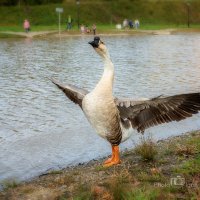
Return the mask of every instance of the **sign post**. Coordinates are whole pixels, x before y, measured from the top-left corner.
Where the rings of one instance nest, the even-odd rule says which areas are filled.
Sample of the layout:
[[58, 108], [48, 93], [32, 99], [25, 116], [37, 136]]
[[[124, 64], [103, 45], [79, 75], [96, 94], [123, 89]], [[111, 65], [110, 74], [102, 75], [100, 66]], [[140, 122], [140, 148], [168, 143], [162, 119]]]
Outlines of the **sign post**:
[[79, 21], [80, 15], [79, 7], [80, 5], [80, 0], [76, 0], [77, 8], [77, 20], [78, 30], [80, 26], [80, 19]]
[[63, 8], [56, 8], [56, 11], [59, 15], [59, 21], [58, 19], [59, 26], [58, 24], [59, 28], [59, 34], [60, 36], [61, 26], [60, 27], [61, 20], [61, 13], [63, 12]]

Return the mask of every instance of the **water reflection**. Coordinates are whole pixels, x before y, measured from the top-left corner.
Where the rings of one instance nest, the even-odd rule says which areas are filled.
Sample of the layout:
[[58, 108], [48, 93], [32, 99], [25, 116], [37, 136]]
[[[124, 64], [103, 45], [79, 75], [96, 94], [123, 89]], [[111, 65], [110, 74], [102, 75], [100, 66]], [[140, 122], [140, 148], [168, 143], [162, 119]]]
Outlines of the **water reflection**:
[[[1, 40], [0, 43], [0, 84], [1, 88], [0, 99], [0, 180], [13, 177], [21, 179], [26, 179], [43, 172], [48, 169], [62, 167], [107, 155], [110, 151], [109, 144], [105, 141], [97, 136], [86, 120], [81, 110], [75, 105], [66, 99], [64, 95], [49, 81], [48, 77], [53, 76], [64, 82], [69, 82], [86, 89], [91, 90], [101, 76], [103, 69], [103, 65], [101, 59], [97, 56], [92, 48], [88, 45], [89, 37], [70, 37], [59, 40], [50, 39]], [[116, 96], [127, 97], [151, 97], [163, 94], [170, 95], [178, 93], [199, 92], [200, 84], [200, 50], [199, 46], [200, 42], [200, 35], [196, 34], [192, 35], [167, 35], [123, 37], [102, 37], [110, 50], [110, 53], [115, 66], [116, 73], [114, 91]], [[148, 130], [158, 139], [167, 137], [174, 134], [179, 134], [186, 131], [200, 128], [199, 115], [178, 124], [173, 123]], [[133, 145], [133, 139], [137, 140], [138, 136], [134, 136], [133, 138], [122, 145], [122, 149]]]

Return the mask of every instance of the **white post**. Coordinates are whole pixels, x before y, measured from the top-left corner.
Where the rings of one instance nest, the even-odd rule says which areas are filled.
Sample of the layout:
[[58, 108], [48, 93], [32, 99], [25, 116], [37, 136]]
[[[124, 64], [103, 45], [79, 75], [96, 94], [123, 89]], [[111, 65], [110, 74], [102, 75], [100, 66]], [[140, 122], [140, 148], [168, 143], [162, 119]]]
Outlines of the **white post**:
[[63, 12], [63, 8], [56, 8], [56, 12], [60, 15], [57, 17], [59, 17], [58, 22], [59, 26], [58, 24], [59, 31], [59, 35], [60, 37], [61, 29], [61, 13]]
[[61, 15], [59, 11], [59, 37], [60, 35], [61, 29], [60, 31], [61, 26], [60, 28], [61, 17], [60, 15]]

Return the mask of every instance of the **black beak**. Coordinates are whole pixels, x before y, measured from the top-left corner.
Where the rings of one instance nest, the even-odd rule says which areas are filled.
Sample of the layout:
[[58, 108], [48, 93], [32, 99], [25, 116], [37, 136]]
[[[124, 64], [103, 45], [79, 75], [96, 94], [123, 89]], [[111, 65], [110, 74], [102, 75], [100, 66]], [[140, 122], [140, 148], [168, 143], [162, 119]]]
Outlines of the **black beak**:
[[95, 37], [94, 40], [94, 41], [87, 42], [90, 44], [90, 46], [91, 44], [93, 48], [98, 48], [100, 39], [99, 37]]
[[98, 48], [98, 43], [95, 42], [95, 41], [92, 41], [88, 42], [92, 47], [97, 48]]

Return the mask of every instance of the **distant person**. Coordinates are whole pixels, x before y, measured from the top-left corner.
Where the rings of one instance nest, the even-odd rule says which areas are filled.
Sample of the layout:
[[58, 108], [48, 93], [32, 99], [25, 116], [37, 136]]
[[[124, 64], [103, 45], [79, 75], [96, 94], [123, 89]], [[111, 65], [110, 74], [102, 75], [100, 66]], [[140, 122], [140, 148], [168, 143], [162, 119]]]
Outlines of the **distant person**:
[[131, 20], [129, 20], [128, 25], [129, 23], [129, 28], [132, 29], [133, 27], [133, 21]]
[[93, 24], [92, 28], [93, 32], [93, 35], [96, 35], [96, 24]]
[[86, 33], [90, 33], [91, 31], [91, 29], [86, 25], [85, 29]]
[[30, 22], [26, 19], [25, 18], [23, 26], [26, 33], [28, 33], [30, 30]]
[[81, 33], [84, 34], [85, 32], [85, 26], [82, 24], [80, 28]]
[[126, 19], [124, 19], [123, 23], [123, 27], [124, 29], [128, 27], [128, 20]]
[[138, 29], [140, 25], [140, 23], [138, 19], [136, 19], [134, 23], [135, 23], [135, 28]]
[[70, 14], [68, 17], [67, 26], [67, 30], [70, 30], [72, 27], [72, 20]]

